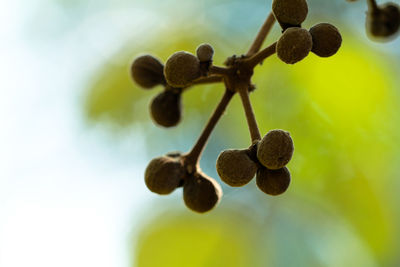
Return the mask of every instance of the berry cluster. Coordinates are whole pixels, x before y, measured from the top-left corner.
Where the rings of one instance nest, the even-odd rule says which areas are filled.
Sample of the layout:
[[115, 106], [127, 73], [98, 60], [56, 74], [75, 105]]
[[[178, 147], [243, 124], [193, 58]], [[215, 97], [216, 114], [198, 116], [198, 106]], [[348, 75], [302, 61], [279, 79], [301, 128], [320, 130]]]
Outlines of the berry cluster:
[[[321, 57], [329, 57], [336, 53], [341, 45], [342, 39], [336, 27], [327, 23], [318, 24], [307, 30], [300, 27], [307, 16], [308, 8], [306, 0], [273, 0], [272, 10], [256, 37], [247, 53], [243, 55], [229, 57], [225, 62], [225, 68], [213, 64], [214, 49], [208, 44], [201, 44], [196, 51], [196, 56], [188, 52], [182, 51], [174, 53], [167, 59], [165, 66], [157, 59], [149, 55], [141, 56], [135, 59], [131, 67], [131, 74], [134, 81], [146, 90], [161, 84], [165, 89], [153, 99], [150, 108], [154, 122], [165, 127], [171, 127], [178, 124], [182, 116], [181, 94], [191, 86], [207, 83], [225, 83], [225, 93], [192, 149], [186, 153], [172, 153], [153, 159], [145, 170], [145, 183], [152, 192], [163, 195], [171, 193], [178, 187], [183, 187], [183, 199], [188, 208], [201, 213], [211, 210], [219, 201], [222, 195], [221, 187], [216, 181], [203, 173], [199, 166], [200, 157], [212, 132], [234, 95], [240, 95], [246, 117], [251, 138], [251, 144], [248, 149], [223, 151], [219, 156], [216, 163], [217, 171], [222, 181], [233, 187], [244, 186], [256, 176], [256, 184], [265, 194], [278, 195], [287, 191], [291, 179], [289, 170], [285, 167], [292, 158], [294, 147], [290, 134], [282, 130], [271, 130], [262, 139], [249, 96], [256, 89], [251, 80], [255, 68], [267, 58], [276, 53], [279, 59], [288, 64], [295, 64], [312, 52]], [[276, 20], [282, 27], [282, 35], [278, 41], [263, 49], [261, 47]]]
[[[397, 4], [390, 2], [381, 5], [377, 5], [376, 0], [367, 0], [368, 8], [366, 22], [366, 26], [367, 32], [370, 37], [375, 40], [384, 41], [392, 40], [399, 32], [400, 26], [400, 8]], [[352, 2], [359, 1], [357, 0], [346, 0]]]

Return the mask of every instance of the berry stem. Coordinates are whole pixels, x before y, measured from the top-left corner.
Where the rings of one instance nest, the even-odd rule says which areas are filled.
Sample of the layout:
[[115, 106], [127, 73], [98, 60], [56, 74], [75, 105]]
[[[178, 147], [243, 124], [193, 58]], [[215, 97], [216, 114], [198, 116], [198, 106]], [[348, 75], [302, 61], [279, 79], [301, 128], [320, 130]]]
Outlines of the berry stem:
[[209, 75], [211, 76], [203, 77], [202, 77], [194, 81], [192, 85], [204, 84], [215, 83], [222, 82], [223, 80], [223, 78], [219, 75]]
[[267, 58], [272, 55], [276, 53], [276, 49], [277, 41], [269, 46], [258, 52], [249, 58], [245, 59], [245, 61], [249, 66], [249, 67], [253, 68], [262, 62]]
[[240, 95], [243, 106], [245, 113], [249, 129], [252, 141], [252, 143], [254, 143], [259, 140], [261, 140], [261, 137], [257, 122], [255, 116], [250, 100], [248, 86], [246, 85], [239, 85], [237, 89]]
[[228, 76], [232, 74], [232, 73], [231, 69], [226, 68], [222, 67], [220, 67], [212, 65], [213, 66], [210, 66], [209, 70], [209, 74], [212, 75], [217, 75]]
[[268, 35], [274, 24], [276, 20], [272, 12], [270, 12], [264, 23], [260, 29], [258, 33], [251, 46], [246, 55], [251, 56], [259, 51], [263, 43]]
[[192, 169], [194, 172], [199, 161], [201, 155], [204, 149], [211, 134], [219, 120], [221, 118], [234, 94], [235, 93], [227, 89], [224, 94], [218, 105], [210, 118], [207, 124], [203, 130], [196, 143], [193, 147], [189, 153], [184, 156], [185, 165]]
[[367, 0], [368, 8], [369, 12], [374, 13], [380, 10], [379, 9], [379, 8], [376, 2], [376, 0]]

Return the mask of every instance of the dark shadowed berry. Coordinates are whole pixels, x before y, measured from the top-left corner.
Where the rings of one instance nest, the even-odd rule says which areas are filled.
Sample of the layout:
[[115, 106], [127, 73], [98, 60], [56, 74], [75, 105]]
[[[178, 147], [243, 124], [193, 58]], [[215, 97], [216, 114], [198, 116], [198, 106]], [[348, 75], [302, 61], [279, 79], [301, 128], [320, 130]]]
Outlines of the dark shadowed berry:
[[165, 65], [164, 71], [165, 77], [169, 85], [176, 87], [185, 87], [191, 84], [195, 79], [199, 78], [201, 74], [200, 67], [200, 62], [198, 58], [190, 53], [182, 51], [175, 53], [169, 57]]
[[207, 62], [212, 60], [214, 52], [214, 50], [212, 46], [208, 44], [201, 44], [196, 50], [196, 52], [197, 56], [201, 63], [202, 62]]
[[260, 168], [257, 172], [256, 183], [260, 190], [267, 194], [275, 196], [284, 193], [288, 189], [291, 180], [291, 176], [289, 170], [285, 167], [277, 170], [270, 170], [266, 168]]
[[258, 145], [257, 152], [257, 157], [261, 164], [266, 167], [273, 170], [279, 169], [285, 166], [291, 159], [294, 151], [294, 147], [292, 139], [289, 133], [285, 131], [281, 130], [271, 130], [263, 138]]
[[296, 27], [300, 26], [302, 22], [306, 19], [308, 12], [308, 6], [306, 0], [274, 0], [272, 4], [272, 10], [274, 15], [276, 19], [280, 24], [284, 30], [287, 28], [295, 26]]
[[152, 160], [147, 167], [145, 173], [145, 182], [150, 191], [162, 195], [169, 194], [175, 190], [179, 185], [185, 174], [185, 170], [179, 158], [174, 158], [163, 156], [164, 157], [159, 157]]
[[184, 184], [183, 195], [184, 201], [187, 207], [194, 211], [201, 213], [207, 212], [217, 205], [219, 201], [222, 196], [222, 190], [219, 184], [213, 179], [209, 177], [202, 173], [196, 173], [186, 179]]
[[227, 150], [222, 152], [219, 156], [217, 160], [216, 167], [218, 173], [222, 181], [231, 186], [238, 187], [243, 186], [250, 182], [254, 177], [257, 171], [257, 165], [254, 161], [250, 159], [248, 148], [243, 150]]
[[150, 89], [157, 85], [161, 84], [165, 84], [165, 81], [163, 72], [164, 66], [159, 60], [154, 57], [150, 55], [144, 55], [135, 59], [131, 66], [131, 75], [134, 81], [140, 86], [146, 89]]
[[300, 28], [296, 27], [292, 27], [287, 29], [282, 35], [278, 41], [276, 49], [277, 55], [282, 61], [288, 64], [293, 64], [303, 59], [308, 55], [312, 48], [312, 39], [311, 35], [307, 30]]
[[156, 96], [152, 101], [150, 108], [152, 119], [159, 125], [166, 127], [171, 127], [176, 126], [180, 122], [181, 118], [182, 109], [181, 98], [181, 92], [176, 92], [172, 90], [166, 90]]
[[372, 38], [377, 38], [383, 40], [387, 39], [395, 35], [399, 31], [400, 25], [400, 9], [398, 5], [393, 3], [388, 3], [381, 6], [379, 6], [377, 10], [372, 10], [367, 13], [367, 19], [366, 24], [367, 30], [369, 34]]
[[313, 45], [311, 51], [317, 55], [321, 57], [329, 57], [335, 54], [339, 49], [342, 43], [342, 38], [340, 33], [336, 27], [328, 23], [321, 23], [314, 26], [310, 29], [310, 33], [312, 37]]

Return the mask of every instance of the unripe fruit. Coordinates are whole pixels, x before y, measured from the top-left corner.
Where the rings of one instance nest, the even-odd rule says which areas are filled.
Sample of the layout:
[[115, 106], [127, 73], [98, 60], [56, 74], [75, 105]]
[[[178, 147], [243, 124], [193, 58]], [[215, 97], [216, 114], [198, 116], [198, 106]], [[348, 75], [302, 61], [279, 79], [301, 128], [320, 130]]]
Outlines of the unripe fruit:
[[197, 56], [201, 63], [202, 62], [207, 62], [212, 60], [214, 54], [214, 50], [212, 46], [208, 44], [201, 44], [196, 50], [196, 52]]
[[294, 151], [294, 147], [292, 139], [289, 133], [285, 131], [281, 130], [270, 130], [264, 137], [260, 142], [257, 149], [257, 157], [261, 164], [266, 167], [272, 170], [280, 169], [286, 165], [291, 159]]
[[261, 168], [257, 171], [256, 182], [257, 185], [260, 190], [267, 194], [275, 196], [284, 193], [288, 189], [291, 180], [291, 176], [289, 170], [285, 167], [277, 170], [270, 170], [266, 168]]
[[171, 127], [175, 126], [180, 122], [181, 118], [182, 109], [181, 98], [181, 93], [177, 93], [170, 90], [166, 90], [161, 93], [155, 97], [152, 101], [150, 108], [152, 119], [159, 125], [166, 127]]
[[311, 51], [317, 55], [321, 57], [329, 57], [335, 54], [339, 49], [342, 43], [342, 38], [340, 33], [336, 27], [328, 23], [321, 23], [312, 27], [309, 31], [312, 37], [313, 46]]
[[389, 3], [379, 6], [377, 11], [372, 11], [367, 13], [367, 19], [366, 24], [368, 33], [373, 37], [381, 38], [381, 39], [390, 37], [394, 35], [399, 31], [400, 25], [400, 10], [399, 6], [393, 3]]
[[227, 150], [222, 152], [219, 156], [217, 160], [216, 167], [218, 173], [222, 181], [229, 185], [234, 187], [238, 187], [243, 186], [250, 182], [254, 177], [257, 171], [258, 166], [255, 162], [251, 160], [248, 154], [249, 153], [247, 149], [243, 150]]
[[195, 56], [187, 52], [181, 51], [175, 53], [169, 57], [166, 63], [164, 70], [165, 77], [169, 85], [176, 87], [185, 87], [191, 84], [193, 81], [201, 76], [200, 63], [199, 59]]
[[295, 26], [300, 26], [302, 22], [306, 19], [308, 12], [308, 6], [306, 0], [274, 0], [272, 4], [272, 10], [274, 15], [276, 19], [280, 24], [284, 31], [287, 28]]
[[293, 27], [287, 29], [282, 35], [278, 41], [276, 49], [277, 55], [282, 61], [288, 64], [293, 64], [303, 59], [308, 55], [312, 48], [312, 37], [310, 33], [306, 30], [301, 28]]
[[201, 213], [207, 212], [217, 205], [219, 201], [222, 196], [222, 190], [219, 184], [213, 179], [209, 177], [202, 173], [196, 173], [186, 179], [184, 184], [183, 195], [184, 201], [187, 207], [194, 211]]
[[163, 156], [164, 157], [159, 157], [152, 160], [147, 167], [145, 173], [145, 182], [150, 191], [162, 195], [170, 194], [172, 192], [178, 187], [185, 174], [185, 170], [179, 158], [174, 158]]
[[135, 59], [131, 66], [131, 75], [133, 79], [137, 84], [146, 89], [150, 89], [157, 85], [161, 84], [165, 84], [165, 81], [163, 72], [164, 66], [159, 60], [154, 57], [150, 55], [144, 55]]

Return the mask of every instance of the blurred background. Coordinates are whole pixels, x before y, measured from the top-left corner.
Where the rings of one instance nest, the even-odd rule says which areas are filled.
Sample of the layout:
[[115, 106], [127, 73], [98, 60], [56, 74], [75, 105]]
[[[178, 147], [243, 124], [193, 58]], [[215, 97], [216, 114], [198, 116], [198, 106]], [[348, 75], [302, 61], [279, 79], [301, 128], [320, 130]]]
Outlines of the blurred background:
[[[319, 22], [334, 23], [343, 34], [343, 46], [337, 55], [327, 59], [312, 55], [294, 66], [286, 65], [273, 56], [257, 69], [253, 81], [258, 88], [251, 96], [262, 133], [279, 128], [290, 131], [295, 143], [295, 155], [289, 166], [293, 181], [287, 192], [279, 197], [267, 196], [257, 189], [254, 181], [242, 188], [234, 189], [223, 184], [224, 196], [219, 206], [207, 215], [197, 215], [183, 205], [181, 188], [169, 196], [158, 196], [148, 191], [143, 181], [144, 168], [151, 159], [171, 151], [189, 151], [224, 91], [222, 85], [201, 85], [184, 94], [184, 119], [177, 128], [163, 129], [153, 125], [148, 110], [149, 101], [163, 88], [145, 91], [134, 85], [129, 76], [129, 65], [138, 54], [150, 53], [165, 61], [172, 52], [183, 50], [194, 52], [198, 44], [205, 42], [212, 44], [215, 50], [215, 63], [219, 65], [230, 55], [244, 53], [270, 10], [271, 1], [201, 0], [128, 1], [86, 0], [17, 0], [4, 2], [0, 11], [1, 50], [0, 147], [0, 267], [39, 266], [95, 266], [100, 267], [185, 266], [400, 266], [400, 210], [398, 206], [400, 199], [400, 85], [399, 80], [400, 38], [389, 43], [374, 43], [367, 38], [364, 28], [366, 1], [357, 2], [308, 0], [310, 13], [303, 26], [307, 28]], [[201, 162], [202, 170], [219, 181], [215, 166], [216, 157], [224, 149], [249, 147], [250, 139], [239, 99], [235, 98], [213, 134]], [[271, 43], [279, 37], [280, 28], [276, 25], [265, 43]]]

